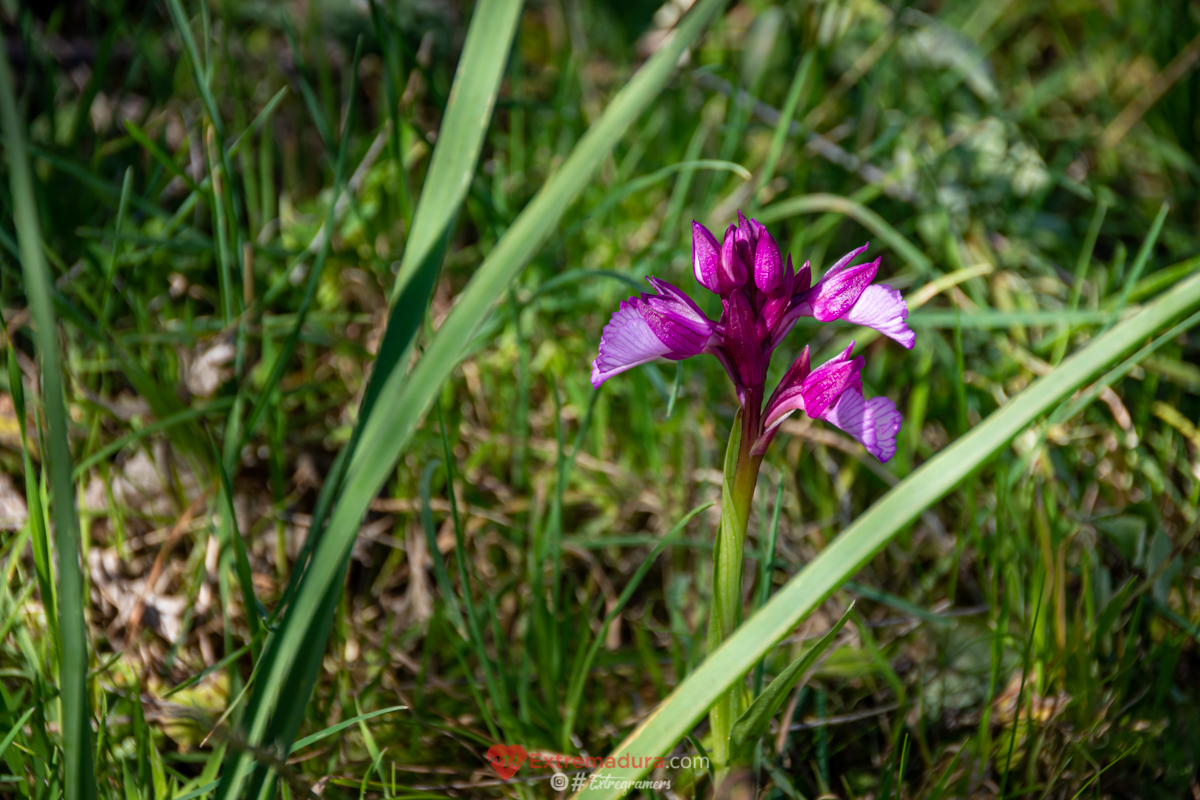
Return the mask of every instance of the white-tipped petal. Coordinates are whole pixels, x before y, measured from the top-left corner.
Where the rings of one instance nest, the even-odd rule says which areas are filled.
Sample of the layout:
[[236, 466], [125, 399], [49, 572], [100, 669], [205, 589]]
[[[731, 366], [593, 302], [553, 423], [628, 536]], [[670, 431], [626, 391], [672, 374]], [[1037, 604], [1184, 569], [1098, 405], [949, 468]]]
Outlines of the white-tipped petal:
[[892, 401], [885, 397], [877, 397], [866, 400], [855, 386], [843, 392], [839, 399], [820, 417], [860, 441], [868, 451], [882, 462], [887, 462], [896, 453], [896, 436], [902, 424], [902, 416]]
[[872, 285], [867, 287], [844, 318], [852, 323], [872, 328], [891, 338], [910, 350], [914, 347], [915, 333], [907, 326], [908, 308], [899, 291], [888, 285]]
[[657, 337], [644, 317], [630, 301], [623, 301], [603, 330], [597, 358], [593, 361], [591, 379], [593, 387], [598, 389], [608, 378], [666, 355], [672, 350]]

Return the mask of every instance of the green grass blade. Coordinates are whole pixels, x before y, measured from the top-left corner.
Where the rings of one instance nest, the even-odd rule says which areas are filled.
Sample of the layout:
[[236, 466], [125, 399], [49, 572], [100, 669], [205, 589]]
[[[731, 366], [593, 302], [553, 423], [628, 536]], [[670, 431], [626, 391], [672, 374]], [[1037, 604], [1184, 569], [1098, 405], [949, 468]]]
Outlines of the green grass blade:
[[59, 356], [58, 325], [53, 306], [51, 277], [43, 253], [32, 175], [25, 148], [21, 120], [16, 105], [7, 56], [0, 53], [0, 123], [3, 127], [9, 166], [14, 215], [29, 306], [36, 328], [36, 340], [41, 363], [43, 407], [48, 431], [48, 460], [57, 563], [59, 615], [59, 679], [64, 777], [63, 791], [67, 800], [89, 800], [97, 794], [93, 768], [89, 706], [86, 685], [88, 658], [84, 611], [83, 581], [79, 563], [79, 527], [76, 513], [64, 388]]
[[244, 142], [250, 141], [252, 136], [270, 117], [288, 92], [288, 87], [284, 86], [267, 102], [255, 118], [246, 129], [236, 136], [234, 140], [228, 144], [225, 155], [229, 158], [237, 154]]
[[[1200, 268], [1200, 255], [1158, 270], [1137, 282], [1127, 299], [1128, 302], [1135, 302], [1147, 297], [1153, 296], [1175, 284]], [[1110, 297], [1101, 303], [1101, 307], [1107, 309], [1115, 306], [1116, 298]]]
[[[734, 162], [709, 159], [699, 159], [672, 164], [654, 172], [631, 180], [611, 190], [589, 214], [587, 219], [598, 219], [630, 196], [643, 192], [650, 187], [677, 173], [704, 170], [732, 172], [745, 180], [750, 180], [753, 176], [743, 165]], [[582, 220], [570, 228], [565, 235], [569, 236], [584, 225]]]
[[250, 645], [247, 644], [230, 653], [223, 658], [204, 669], [195, 675], [185, 680], [162, 695], [164, 700], [181, 691], [200, 682], [208, 675], [223, 669], [250, 651]]
[[780, 709], [796, 683], [816, 662], [831, 645], [848, 620], [854, 605], [853, 601], [835, 625], [812, 647], [807, 650], [772, 681], [735, 723], [731, 729], [730, 734], [734, 750], [741, 750], [755, 742], [765, 731], [771, 719]]
[[205, 72], [206, 65], [201, 58], [191, 29], [189, 20], [179, 0], [167, 0], [168, 11], [188, 55], [189, 66], [197, 89], [218, 136], [223, 139], [224, 133], [216, 102], [212, 94]]
[[755, 188], [756, 192], [767, 186], [774, 177], [777, 164], [782, 153], [805, 87], [816, 53], [816, 49], [810, 49], [802, 58], [791, 85], [779, 120], [776, 125], [769, 151]]
[[955, 310], [939, 311], [912, 311], [907, 321], [912, 328], [954, 328], [960, 326], [964, 329], [1000, 329], [1018, 325], [1035, 325], [1053, 326], [1060, 323], [1074, 326], [1103, 325], [1119, 319], [1115, 312], [1066, 310], [1050, 311], [1007, 311], [979, 310], [963, 316]]
[[[758, 567], [759, 571], [758, 580], [754, 595], [753, 609], [756, 610], [766, 603], [770, 596], [773, 583], [778, 532], [783, 502], [784, 483], [782, 477], [778, 483], [771, 520], [768, 527], [765, 541], [761, 542], [761, 554]], [[765, 665], [765, 661], [759, 661], [755, 668], [753, 682], [753, 695], [761, 694]]]
[[[710, 705], [766, 652], [916, 517], [994, 455], [1024, 429], [1101, 370], [1173, 319], [1200, 305], [1200, 277], [1193, 277], [1098, 337], [925, 464], [892, 489], [828, 545], [814, 560], [777, 592], [772, 600], [750, 619], [675, 690], [648, 719], [614, 750], [654, 755], [666, 753], [702, 717]], [[589, 788], [580, 794], [592, 798], [617, 798], [619, 790]], [[615, 778], [637, 778], [645, 771], [631, 768], [611, 771]]]
[[[345, 130], [341, 138], [335, 161], [332, 192], [323, 226], [315, 236], [321, 239], [318, 252], [307, 279], [304, 294], [291, 329], [259, 395], [250, 412], [235, 447], [232, 439], [227, 442], [226, 468], [232, 470], [236, 466], [234, 460], [249, 440], [266, 409], [274, 404], [275, 391], [298, 345], [305, 321], [316, 297], [318, 286], [331, 250], [338, 205], [344, 186], [344, 179], [350, 132]], [[351, 86], [357, 86], [361, 52], [361, 39], [356, 45], [352, 70]], [[351, 120], [354, 112], [356, 93], [352, 91], [347, 104], [346, 119]], [[320, 531], [320, 522], [315, 520], [310, 532], [317, 535]]]
[[475, 173], [524, 0], [493, 0], [476, 5], [442, 126], [439, 140], [432, 156], [390, 300], [391, 311], [360, 409], [360, 419], [367, 420], [378, 397], [385, 393], [384, 381], [399, 371], [422, 324], [450, 233]]
[[130, 136], [140, 145], [161, 165], [172, 175], [180, 179], [193, 192], [200, 192], [201, 188], [179, 165], [132, 120], [125, 120], [123, 124]]
[[1169, 203], [1164, 202], [1161, 207], [1132, 265], [1116, 302], [1114, 310], [1119, 313], [1128, 301], [1131, 293], [1138, 282], [1156, 243], [1170, 208]]
[[[1077, 308], [1082, 295], [1083, 283], [1094, 252], [1096, 243], [1107, 212], [1107, 204], [1101, 201], [1097, 206], [1085, 237], [1085, 241], [1075, 268], [1069, 300], [1069, 306], [1073, 311]], [[1129, 285], [1132, 289], [1133, 282]]]
[[158, 432], [171, 429], [179, 425], [197, 420], [227, 409], [233, 404], [235, 398], [227, 397], [218, 399], [202, 407], [188, 409], [146, 425], [131, 433], [112, 442], [76, 464], [72, 474], [72, 480], [79, 480], [90, 468], [116, 454], [130, 444]]
[[843, 588], [870, 600], [888, 605], [900, 612], [937, 625], [946, 625], [951, 623], [952, 618], [937, 614], [894, 595], [880, 590], [851, 581], [847, 581]]
[[21, 444], [28, 523], [34, 559], [35, 575], [46, 613], [48, 627], [54, 641], [58, 641], [57, 608], [51, 563], [52, 555], [50, 549], [44, 509], [41, 502], [41, 483], [33, 465], [26, 426], [26, 409], [23, 380], [15, 351], [5, 325], [6, 334], [8, 379]]
[[438, 418], [443, 448], [443, 464], [446, 470], [446, 492], [451, 511], [452, 523], [455, 535], [457, 555], [455, 561], [462, 590], [462, 606], [465, 611], [466, 624], [469, 635], [468, 642], [473, 648], [483, 674], [484, 681], [498, 716], [501, 720], [508, 720], [510, 705], [503, 690], [503, 683], [497, 680], [494, 670], [495, 666], [486, 649], [480, 617], [476, 609], [473, 597], [473, 584], [479, 580], [473, 576], [473, 569], [466, 545], [464, 532], [454, 492], [455, 473], [444, 413], [439, 405]]
[[237, 520], [234, 504], [234, 495], [229, 473], [218, 452], [215, 443], [212, 443], [213, 458], [218, 468], [225, 502], [223, 512], [228, 514], [228, 527], [230, 542], [234, 552], [235, 568], [241, 591], [245, 615], [250, 635], [250, 644], [254, 655], [257, 659], [261, 643], [262, 629], [259, 606], [254, 593], [251, 568]]
[[3, 740], [0, 740], [0, 758], [4, 754], [20, 732], [25, 724], [36, 710], [36, 706], [31, 706], [22, 715], [13, 726]]
[[180, 795], [172, 800], [195, 800], [209, 793], [213, 789], [217, 788], [217, 781], [210, 781], [202, 786]]
[[399, 710], [406, 710], [407, 706], [397, 705], [370, 712], [361, 714], [338, 723], [297, 741], [291, 747], [289, 754], [293, 753], [356, 724]]
[[418, 487], [420, 503], [420, 519], [426, 538], [428, 554], [432, 562], [435, 579], [446, 606], [446, 613], [455, 629], [464, 640], [468, 640], [468, 635], [461, 611], [451, 584], [445, 561], [437, 543], [437, 533], [431, 510], [431, 486], [433, 474], [443, 464], [436, 460], [427, 464], [421, 475]]
[[787, 199], [764, 208], [757, 214], [757, 219], [765, 225], [796, 215], [833, 212], [852, 218], [880, 239], [921, 275], [928, 278], [935, 277], [932, 262], [892, 226], [876, 213], [860, 203], [843, 196], [825, 193], [815, 193]]
[[[385, 378], [397, 370], [422, 320], [448, 234], [476, 168], [522, 5], [521, 0], [489, 0], [476, 6], [443, 122], [441, 138], [434, 153], [394, 291], [392, 311], [364, 398], [359, 418], [367, 418]], [[262, 659], [266, 669], [250, 700], [245, 717], [249, 741], [290, 741], [303, 716], [326, 641], [340, 587], [334, 576], [344, 573], [347, 558], [338, 556], [336, 564], [322, 563], [332, 531], [321, 531], [322, 520], [315, 513], [309, 541], [315, 548], [311, 566], [297, 583], [294, 598]], [[234, 753], [223, 775], [218, 797], [239, 797], [249, 775], [250, 758], [244, 753]], [[276, 704], [285, 695], [298, 714], [286, 708], [276, 715]], [[355, 452], [361, 424], [344, 452], [347, 459]], [[255, 793], [265, 776], [260, 769], [250, 790]], [[250, 431], [257, 416], [253, 410], [245, 430]], [[340, 538], [335, 549], [348, 551]], [[426, 281], [429, 287], [409, 285]], [[300, 651], [309, 654], [297, 660]]]

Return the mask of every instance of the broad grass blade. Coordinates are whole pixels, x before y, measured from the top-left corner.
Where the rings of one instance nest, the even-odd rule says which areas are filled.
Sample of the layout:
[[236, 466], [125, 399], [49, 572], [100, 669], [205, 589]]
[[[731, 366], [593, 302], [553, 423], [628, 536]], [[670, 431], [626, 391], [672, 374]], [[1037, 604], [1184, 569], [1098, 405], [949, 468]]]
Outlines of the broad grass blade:
[[[368, 419], [383, 378], [402, 372], [396, 369], [420, 325], [449, 231], [475, 171], [521, 11], [523, 0], [486, 0], [476, 6], [442, 126], [443, 134], [434, 154], [404, 256], [394, 294], [403, 302], [395, 302], [359, 416]], [[316, 553], [311, 566], [296, 583], [295, 596], [263, 655], [263, 677], [251, 697], [245, 718], [249, 740], [279, 742], [286, 748], [294, 738], [311, 693], [341, 590], [335, 576], [344, 574], [349, 548], [340, 548], [346, 552], [333, 564], [321, 564], [324, 551]], [[238, 751], [227, 764], [218, 793], [220, 798], [239, 797], [249, 775], [250, 758]], [[306, 547], [322, 549], [324, 509], [318, 509]], [[248, 791], [257, 796], [266, 778], [265, 769], [259, 769]], [[345, 463], [355, 449], [361, 424], [338, 462]], [[288, 708], [276, 708], [281, 696], [289, 699]], [[351, 542], [359, 525], [352, 524], [348, 537]], [[333, 485], [341, 484], [340, 475], [330, 476]]]
[[381, 391], [384, 379], [396, 372], [422, 323], [450, 233], [474, 175], [492, 115], [522, 5], [522, 0], [494, 0], [477, 5], [440, 133], [423, 186], [390, 300], [392, 308], [360, 410], [360, 419], [367, 419]]
[[[614, 752], [654, 756], [665, 754], [688, 733], [715, 700], [754, 666], [757, 660], [886, 545], [891, 538], [1004, 447], [1024, 429], [1122, 355], [1173, 320], [1200, 304], [1200, 275], [1183, 282], [1132, 317], [1116, 325], [1009, 402], [894, 487], [840, 535], [699, 666]], [[622, 778], [636, 779], [647, 770], [630, 768], [605, 771], [614, 778], [593, 790], [590, 786], [576, 796], [589, 798], [619, 798]]]
[[52, 281], [43, 253], [33, 183], [6, 55], [0, 54], [0, 123], [3, 127], [9, 167], [14, 215], [29, 306], [34, 324], [41, 368], [43, 407], [47, 425], [49, 486], [51, 490], [57, 564], [59, 616], [59, 680], [64, 777], [63, 791], [67, 800], [89, 800], [97, 794], [93, 767], [90, 719], [86, 682], [88, 660], [82, 574], [79, 565], [79, 528], [76, 514], [66, 407], [59, 354], [58, 325], [53, 306]]

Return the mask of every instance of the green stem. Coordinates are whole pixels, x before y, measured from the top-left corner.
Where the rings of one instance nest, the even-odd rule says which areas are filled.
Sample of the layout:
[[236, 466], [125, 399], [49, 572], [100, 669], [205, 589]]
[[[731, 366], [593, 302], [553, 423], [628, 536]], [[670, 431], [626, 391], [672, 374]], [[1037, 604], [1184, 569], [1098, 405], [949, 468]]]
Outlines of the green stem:
[[[723, 485], [721, 519], [714, 552], [713, 595], [708, 634], [708, 653], [713, 653], [741, 622], [743, 557], [746, 532], [755, 487], [762, 458], [750, 452], [758, 433], [762, 401], [761, 391], [748, 393], [745, 405], [735, 417], [726, 454]], [[731, 728], [744, 709], [743, 687], [736, 683], [710, 709], [710, 726], [712, 734], [712, 755], [719, 784], [731, 761], [729, 738]]]

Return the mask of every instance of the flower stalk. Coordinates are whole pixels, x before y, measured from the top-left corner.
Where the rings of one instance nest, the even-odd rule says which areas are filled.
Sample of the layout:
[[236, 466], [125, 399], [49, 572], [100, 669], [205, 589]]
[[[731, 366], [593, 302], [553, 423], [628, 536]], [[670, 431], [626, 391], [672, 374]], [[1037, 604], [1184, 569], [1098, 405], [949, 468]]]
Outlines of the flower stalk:
[[[754, 492], [763, 455], [754, 455], [752, 451], [759, 423], [758, 414], [742, 408], [736, 415], [727, 449], [722, 490], [721, 517], [714, 549], [713, 572], [713, 594], [707, 640], [708, 652], [713, 652], [741, 623], [744, 546]], [[722, 770], [730, 765], [731, 755], [729, 742], [730, 730], [745, 708], [740, 684], [731, 688], [710, 710], [710, 728], [712, 736], [712, 755], [717, 769]], [[757, 405], [751, 404], [746, 408], [753, 409], [761, 405], [761, 396]]]

